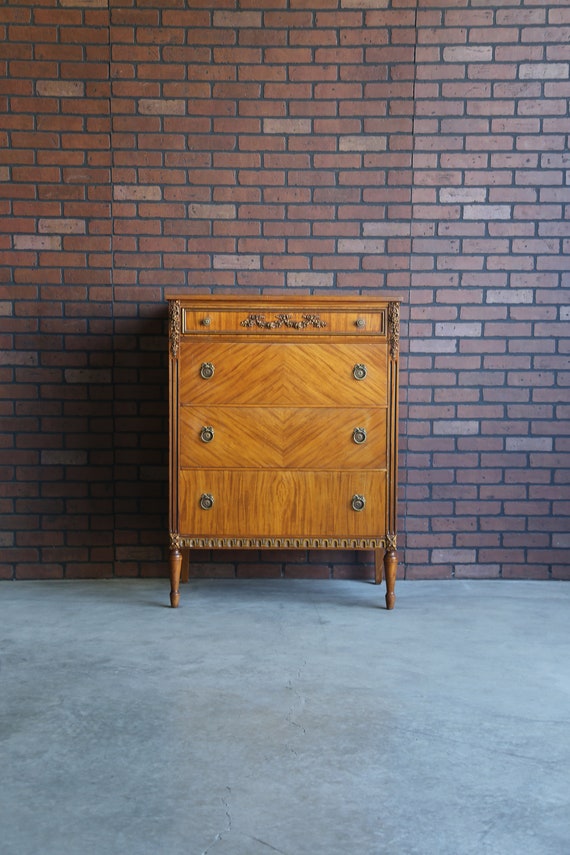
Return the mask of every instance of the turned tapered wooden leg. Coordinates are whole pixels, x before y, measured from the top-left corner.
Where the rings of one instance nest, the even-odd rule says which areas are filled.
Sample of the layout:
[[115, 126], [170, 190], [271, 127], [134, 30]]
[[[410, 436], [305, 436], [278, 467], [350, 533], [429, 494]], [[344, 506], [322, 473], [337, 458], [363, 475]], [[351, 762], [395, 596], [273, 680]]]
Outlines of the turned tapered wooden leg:
[[384, 551], [379, 549], [374, 549], [374, 563], [375, 571], [374, 584], [381, 584], [383, 579], [383, 559]]
[[189, 555], [190, 555], [189, 550], [185, 550], [183, 553], [182, 565], [180, 579], [181, 584], [188, 583], [189, 579], [189, 564], [190, 560]]
[[171, 583], [170, 602], [172, 608], [177, 608], [179, 604], [179, 587], [182, 563], [182, 551], [174, 547], [170, 552], [170, 575]]
[[386, 584], [386, 608], [389, 610], [394, 608], [395, 600], [395, 586], [398, 561], [396, 549], [391, 549], [385, 551], [384, 558], [384, 565]]

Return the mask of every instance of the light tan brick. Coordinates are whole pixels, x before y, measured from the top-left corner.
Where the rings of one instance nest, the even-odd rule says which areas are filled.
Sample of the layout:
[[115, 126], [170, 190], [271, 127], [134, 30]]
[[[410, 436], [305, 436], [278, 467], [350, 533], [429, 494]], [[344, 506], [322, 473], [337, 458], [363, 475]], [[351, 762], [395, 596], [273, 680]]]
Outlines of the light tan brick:
[[340, 239], [338, 242], [338, 249], [339, 253], [370, 254], [380, 254], [385, 252], [385, 240], [363, 239]]
[[433, 431], [434, 435], [478, 435], [480, 428], [480, 424], [478, 420], [463, 420], [459, 419], [453, 420], [439, 420], [435, 419], [433, 423]]
[[49, 97], [82, 97], [85, 92], [85, 85], [82, 81], [50, 80], [41, 80], [36, 83], [36, 91], [38, 95]]
[[328, 288], [333, 286], [333, 273], [303, 272], [289, 272], [287, 275], [287, 283], [288, 287], [297, 288]]
[[65, 218], [41, 218], [38, 223], [38, 231], [43, 234], [84, 234], [86, 230], [85, 220], [81, 219]]
[[466, 203], [485, 202], [486, 188], [482, 187], [446, 187], [440, 189], [440, 203]]
[[185, 115], [186, 111], [186, 101], [179, 99], [140, 99], [138, 103], [138, 109], [140, 114], [147, 115]]
[[232, 204], [203, 204], [195, 203], [189, 205], [188, 215], [190, 218], [209, 219], [234, 219], [236, 216], [236, 206]]
[[253, 11], [238, 11], [234, 12], [230, 11], [214, 11], [213, 18], [213, 26], [227, 28], [256, 28], [261, 27], [262, 21], [261, 12]]
[[385, 151], [387, 146], [387, 140], [386, 136], [365, 135], [348, 135], [339, 137], [339, 149], [342, 151]]
[[389, 0], [341, 0], [341, 9], [387, 9], [389, 5]]
[[457, 339], [429, 338], [412, 338], [410, 341], [410, 352], [419, 353], [457, 353]]
[[260, 256], [256, 255], [224, 254], [219, 254], [213, 256], [213, 263], [214, 269], [238, 269], [245, 270], [260, 269], [261, 265]]
[[113, 195], [115, 200], [133, 200], [156, 201], [161, 200], [162, 196], [162, 190], [160, 186], [156, 185], [118, 185], [113, 188]]
[[97, 8], [109, 8], [109, 4], [110, 0], [59, 0], [59, 5], [63, 7], [74, 7]]
[[444, 48], [443, 53], [444, 62], [463, 63], [469, 63], [490, 62], [493, 58], [493, 48], [489, 45], [472, 45], [468, 46], [464, 45], [457, 45]]
[[3, 350], [0, 350], [0, 365], [14, 365], [35, 366], [39, 364], [39, 354], [34, 351], [17, 351], [10, 349]]
[[569, 63], [522, 63], [519, 68], [519, 75], [520, 79], [568, 79], [570, 66]]
[[439, 548], [432, 551], [432, 562], [436, 564], [449, 563], [475, 563], [476, 559], [476, 549], [443, 549]]
[[36, 235], [15, 235], [13, 239], [14, 241], [14, 248], [20, 250], [52, 250], [56, 251], [61, 249], [62, 245], [62, 239], [58, 236]]
[[42, 465], [72, 465], [83, 466], [87, 464], [87, 452], [80, 450], [43, 450], [41, 454], [41, 461]]
[[521, 436], [517, 437], [512, 436], [506, 438], [505, 446], [507, 451], [551, 451], [553, 448], [553, 437], [525, 437]]
[[263, 123], [263, 131], [267, 134], [282, 134], [286, 135], [299, 134], [311, 134], [311, 128], [312, 120], [307, 118], [287, 118], [283, 119], [265, 119]]
[[441, 322], [435, 324], [435, 333], [437, 336], [450, 337], [480, 337], [482, 332], [482, 324], [478, 322]]
[[466, 205], [464, 211], [464, 219], [485, 220], [507, 220], [511, 218], [511, 205]]
[[500, 304], [532, 304], [534, 297], [532, 289], [489, 289], [487, 292], [487, 303]]

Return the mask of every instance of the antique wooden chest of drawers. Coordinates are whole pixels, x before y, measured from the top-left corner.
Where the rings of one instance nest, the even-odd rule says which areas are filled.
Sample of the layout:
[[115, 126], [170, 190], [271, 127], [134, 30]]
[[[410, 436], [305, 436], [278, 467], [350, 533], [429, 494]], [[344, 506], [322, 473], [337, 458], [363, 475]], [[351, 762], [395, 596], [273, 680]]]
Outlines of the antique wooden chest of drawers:
[[171, 295], [169, 301], [170, 394], [170, 548], [171, 606], [178, 606], [183, 550], [197, 548], [351, 549], [375, 551], [375, 582], [381, 582], [384, 569], [387, 608], [393, 608], [397, 562], [396, 541], [399, 303], [359, 297], [252, 297]]

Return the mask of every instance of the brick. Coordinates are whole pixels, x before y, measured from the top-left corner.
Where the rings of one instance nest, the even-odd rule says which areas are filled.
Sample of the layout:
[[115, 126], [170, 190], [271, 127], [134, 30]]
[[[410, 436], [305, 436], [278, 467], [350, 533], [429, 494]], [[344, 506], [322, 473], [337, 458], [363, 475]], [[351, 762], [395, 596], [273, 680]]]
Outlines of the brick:
[[333, 284], [333, 276], [331, 273], [317, 272], [288, 272], [286, 278], [287, 286], [293, 288], [330, 288]]
[[184, 100], [166, 99], [149, 99], [141, 98], [138, 103], [138, 111], [143, 115], [185, 115], [186, 111], [186, 103]]
[[52, 250], [60, 250], [62, 245], [62, 241], [60, 237], [55, 236], [33, 235], [15, 235], [13, 239], [15, 249], [20, 250], [30, 249], [37, 250], [51, 249]]
[[307, 134], [311, 132], [311, 127], [312, 123], [310, 119], [287, 119], [267, 119], [263, 120], [263, 132], [269, 134]]
[[522, 63], [519, 68], [519, 75], [520, 79], [560, 79], [567, 80], [569, 76], [570, 66], [568, 63]]
[[476, 560], [476, 551], [472, 549], [433, 549], [431, 556], [431, 560], [436, 564], [457, 564], [473, 564]]
[[213, 259], [214, 269], [260, 269], [261, 263], [259, 255], [231, 255], [233, 254], [224, 255], [216, 254]]
[[461, 45], [459, 46], [445, 47], [443, 50], [443, 58], [444, 62], [462, 63], [485, 62], [491, 62], [493, 58], [493, 49], [491, 45]]
[[147, 186], [136, 185], [128, 186], [114, 185], [113, 192], [114, 199], [121, 200], [145, 200], [143, 201], [160, 200], [162, 197], [162, 191], [161, 187], [157, 185]]
[[251, 12], [245, 11], [231, 12], [233, 11], [214, 11], [213, 16], [213, 27], [225, 27], [233, 29], [244, 28], [254, 28], [261, 27], [262, 23], [262, 13], [255, 11]]
[[387, 9], [389, 6], [389, 0], [341, 0], [341, 9]]
[[466, 205], [464, 209], [464, 216], [466, 219], [499, 220], [507, 220], [511, 218], [512, 211], [510, 205]]
[[341, 136], [339, 140], [339, 151], [384, 151], [387, 147], [387, 140], [385, 136], [365, 136], [361, 135], [355, 136], [347, 135], [349, 136]]
[[188, 210], [188, 216], [192, 217], [208, 219], [234, 219], [236, 215], [236, 209], [234, 205], [223, 205], [201, 204], [190, 204]]
[[[529, 568], [527, 550], [547, 547], [531, 538], [568, 530], [567, 510], [558, 499], [554, 520], [542, 513], [548, 493], [523, 498], [530, 485], [548, 488], [567, 483], [568, 437], [553, 417], [567, 383], [567, 255], [570, 234], [565, 226], [568, 65], [565, 31], [570, 23], [564, 4], [489, 5], [392, 3], [374, 0], [321, 0], [311, 11], [298, 1], [224, 9], [114, 6], [110, 29], [108, 2], [67, 0], [56, 7], [11, 5], [3, 50], [8, 62], [3, 88], [8, 124], [0, 136], [3, 158], [0, 168], [0, 299], [4, 428], [17, 410], [27, 429], [7, 434], [9, 451], [35, 456], [10, 459], [10, 484], [76, 504], [76, 531], [66, 532], [66, 546], [83, 552], [61, 552], [44, 572], [72, 576], [165, 573], [163, 541], [167, 523], [156, 507], [156, 490], [165, 498], [163, 288], [217, 289], [378, 290], [393, 287], [402, 297], [402, 401], [410, 532], [439, 537], [406, 547], [409, 577], [548, 575], [548, 563]], [[328, 573], [356, 578], [362, 567], [341, 555], [280, 556], [281, 573]], [[277, 566], [263, 556], [205, 555], [199, 558], [202, 574], [235, 575], [237, 565]], [[55, 527], [39, 505], [15, 530], [45, 544]], [[83, 452], [86, 432], [91, 442], [86, 462], [39, 465], [39, 455]], [[41, 573], [40, 555], [20, 552], [9, 555], [13, 573]], [[94, 471], [87, 468], [115, 442], [122, 464]], [[108, 443], [112, 422], [101, 406], [122, 414], [118, 435]], [[90, 528], [103, 533], [101, 548], [80, 543]], [[110, 358], [109, 323], [124, 344]], [[441, 565], [430, 560], [435, 549], [452, 550]], [[113, 548], [129, 550], [113, 570]], [[41, 417], [50, 430], [37, 434], [32, 421]], [[107, 40], [111, 43], [113, 80], [110, 89]], [[508, 500], [508, 516], [491, 517]], [[155, 328], [141, 334], [141, 320]]]

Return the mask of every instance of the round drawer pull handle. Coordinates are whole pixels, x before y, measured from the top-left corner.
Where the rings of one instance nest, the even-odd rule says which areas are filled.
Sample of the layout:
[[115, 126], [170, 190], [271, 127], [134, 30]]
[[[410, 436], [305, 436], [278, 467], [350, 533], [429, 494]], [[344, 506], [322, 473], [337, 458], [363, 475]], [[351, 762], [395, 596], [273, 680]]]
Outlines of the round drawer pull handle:
[[210, 326], [211, 322], [211, 321], [210, 317], [204, 317], [201, 322], [202, 325], [205, 326]]
[[367, 375], [367, 370], [366, 365], [362, 364], [356, 364], [353, 369], [353, 375], [356, 380], [363, 380]]
[[200, 507], [205, 510], [209, 510], [213, 507], [214, 503], [214, 498], [211, 494], [203, 493], [200, 498]]
[[208, 362], [201, 364], [200, 372], [200, 376], [204, 379], [210, 379], [214, 374], [215, 368], [213, 363]]
[[208, 443], [212, 441], [214, 437], [214, 430], [212, 426], [203, 426], [200, 432], [200, 438], [204, 443]]
[[353, 510], [358, 512], [362, 511], [365, 507], [366, 503], [366, 499], [363, 495], [355, 494], [352, 498], [351, 507], [352, 505]]
[[353, 441], [357, 444], [362, 444], [366, 442], [367, 438], [367, 433], [365, 428], [358, 427], [353, 430]]
[[362, 318], [358, 318], [355, 323], [356, 327], [360, 329], [361, 329], [365, 328], [366, 324], [366, 320]]

